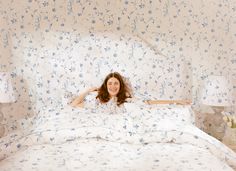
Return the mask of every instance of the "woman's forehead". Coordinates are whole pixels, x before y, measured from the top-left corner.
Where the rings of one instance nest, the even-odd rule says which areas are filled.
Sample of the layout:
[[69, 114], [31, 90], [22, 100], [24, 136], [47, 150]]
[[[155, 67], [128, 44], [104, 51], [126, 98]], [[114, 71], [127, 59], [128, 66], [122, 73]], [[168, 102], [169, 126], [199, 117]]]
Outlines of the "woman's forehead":
[[110, 77], [112, 78], [109, 78], [107, 82], [118, 82], [120, 81], [116, 78], [114, 77]]

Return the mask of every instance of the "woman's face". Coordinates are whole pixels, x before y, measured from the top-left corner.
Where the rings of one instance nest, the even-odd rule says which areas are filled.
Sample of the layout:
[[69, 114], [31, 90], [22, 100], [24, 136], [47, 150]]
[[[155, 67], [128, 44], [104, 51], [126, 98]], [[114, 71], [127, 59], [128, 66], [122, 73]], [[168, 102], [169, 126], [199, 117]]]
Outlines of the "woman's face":
[[109, 94], [111, 97], [115, 97], [118, 93], [120, 89], [120, 83], [118, 79], [114, 77], [112, 77], [108, 79], [107, 84], [107, 90]]

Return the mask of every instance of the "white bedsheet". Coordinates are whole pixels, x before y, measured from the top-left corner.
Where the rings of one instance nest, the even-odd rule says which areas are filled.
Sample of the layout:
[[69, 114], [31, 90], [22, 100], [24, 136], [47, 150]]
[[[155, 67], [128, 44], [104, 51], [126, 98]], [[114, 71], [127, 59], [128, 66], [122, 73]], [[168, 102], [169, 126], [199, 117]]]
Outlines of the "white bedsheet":
[[29, 128], [20, 132], [16, 132], [1, 139], [0, 143], [1, 147], [1, 151], [0, 156], [2, 160], [0, 166], [0, 171], [31, 170], [72, 170], [94, 170], [130, 170], [134, 171], [165, 170], [213, 170], [224, 171], [236, 169], [236, 154], [220, 142], [201, 131], [192, 124], [189, 108], [179, 107], [156, 107], [152, 108], [143, 106], [136, 106], [130, 111], [113, 115], [93, 112], [83, 109], [73, 109], [69, 107], [63, 108], [51, 109], [47, 107], [41, 110], [37, 117], [33, 119], [32, 124]]

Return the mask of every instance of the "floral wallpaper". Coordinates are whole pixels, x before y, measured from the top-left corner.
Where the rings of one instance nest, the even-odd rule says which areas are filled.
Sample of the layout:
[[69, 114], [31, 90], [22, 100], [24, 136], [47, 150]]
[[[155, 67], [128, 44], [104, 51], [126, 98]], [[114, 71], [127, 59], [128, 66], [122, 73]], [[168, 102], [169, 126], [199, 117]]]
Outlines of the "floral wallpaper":
[[0, 0], [0, 71], [11, 71], [12, 80], [18, 101], [14, 104], [4, 105], [3, 109], [5, 120], [15, 120], [33, 116], [45, 104], [56, 105], [60, 102], [60, 98], [65, 91], [77, 92], [88, 86], [98, 85], [109, 71], [119, 71], [130, 80], [137, 96], [144, 98], [170, 99], [191, 98], [197, 111], [201, 109], [200, 95], [204, 80], [211, 75], [224, 75], [233, 82], [233, 89], [231, 90], [235, 98], [236, 80], [236, 35], [235, 31], [236, 17], [236, 4], [234, 0], [212, 0], [200, 1], [182, 0], [178, 1], [164, 0], [155, 1], [149, 0], [117, 0], [113, 1], [103, 0], [19, 0], [8, 1]]

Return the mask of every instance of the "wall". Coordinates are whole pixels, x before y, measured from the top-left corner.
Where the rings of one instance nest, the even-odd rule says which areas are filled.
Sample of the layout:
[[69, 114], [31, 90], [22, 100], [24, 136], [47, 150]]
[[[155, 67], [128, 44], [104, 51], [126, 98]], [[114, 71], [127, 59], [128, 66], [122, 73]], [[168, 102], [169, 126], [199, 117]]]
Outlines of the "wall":
[[[35, 114], [35, 102], [39, 100], [43, 101], [48, 99], [41, 99], [40, 88], [42, 83], [50, 79], [55, 80], [54, 85], [57, 85], [57, 79], [52, 78], [60, 78], [58, 72], [49, 76], [45, 69], [52, 74], [54, 70], [50, 69], [68, 55], [70, 48], [88, 37], [94, 40], [94, 44], [88, 44], [83, 49], [96, 44], [96, 40], [90, 36], [105, 33], [111, 33], [120, 37], [124, 35], [125, 42], [129, 42], [129, 37], [152, 50], [158, 61], [172, 61], [170, 67], [176, 78], [183, 74], [183, 70], [191, 70], [191, 74], [186, 74], [185, 85], [189, 86], [189, 80], [191, 83], [191, 89], [185, 95], [190, 93], [196, 110], [200, 110], [199, 96], [203, 82], [209, 75], [225, 75], [234, 80], [236, 80], [235, 24], [236, 8], [234, 0], [229, 1], [221, 0], [194, 1], [188, 0], [175, 1], [167, 0], [163, 1], [139, 0], [123, 1], [119, 0], [113, 1], [101, 0], [97, 1], [85, 0], [66, 0], [48, 1], [26, 0], [18, 1], [14, 0], [8, 1], [0, 0], [0, 9], [1, 21], [0, 39], [0, 70], [13, 72], [12, 76], [18, 98], [17, 104], [11, 104], [11, 110], [6, 106], [4, 110], [8, 112], [7, 118], [12, 120], [30, 116]], [[45, 91], [49, 89], [50, 84], [44, 84]], [[179, 98], [181, 93], [176, 93], [172, 98]], [[128, 48], [127, 54], [131, 52], [133, 48]], [[236, 84], [234, 82], [234, 93], [235, 95]], [[96, 50], [90, 53], [97, 54]], [[174, 67], [173, 61], [178, 64]], [[113, 42], [118, 41], [117, 36]], [[69, 60], [64, 60], [62, 65]], [[76, 56], [77, 52], [71, 55]], [[129, 46], [136, 45], [131, 43]], [[143, 48], [140, 52], [144, 53]], [[139, 54], [138, 49], [136, 54]]]

